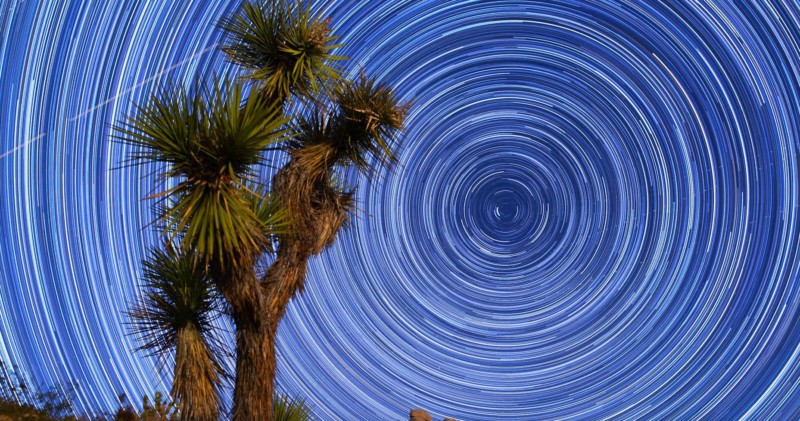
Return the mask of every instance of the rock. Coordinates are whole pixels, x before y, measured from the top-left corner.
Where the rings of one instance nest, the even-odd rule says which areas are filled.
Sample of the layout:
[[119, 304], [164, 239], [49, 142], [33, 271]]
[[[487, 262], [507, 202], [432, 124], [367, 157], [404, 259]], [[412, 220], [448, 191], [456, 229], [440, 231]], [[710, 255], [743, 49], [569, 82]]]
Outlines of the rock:
[[457, 421], [453, 418], [446, 418], [444, 419], [442, 420], [444, 421]]
[[410, 416], [409, 421], [432, 421], [432, 417], [431, 416], [427, 411], [420, 409], [412, 409], [410, 412]]

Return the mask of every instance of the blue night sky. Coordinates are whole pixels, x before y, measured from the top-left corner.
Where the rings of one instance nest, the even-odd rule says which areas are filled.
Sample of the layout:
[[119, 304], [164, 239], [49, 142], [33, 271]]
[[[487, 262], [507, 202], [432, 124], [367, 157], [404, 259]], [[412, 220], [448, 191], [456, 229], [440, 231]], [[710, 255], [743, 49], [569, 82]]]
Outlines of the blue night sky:
[[[311, 262], [306, 292], [292, 303], [279, 333], [279, 389], [306, 399], [319, 419], [404, 419], [412, 406], [459, 419], [800, 419], [800, 167], [800, 5], [792, 0], [686, 1], [317, 1], [312, 8], [331, 17], [351, 77], [363, 71], [394, 87], [401, 100], [413, 100], [395, 169], [371, 180], [360, 180], [358, 218], [331, 248]], [[75, 384], [79, 411], [115, 410], [120, 392], [134, 398], [169, 388], [171, 373], [158, 359], [137, 352], [123, 313], [142, 290], [140, 261], [159, 233], [144, 227], [155, 218], [151, 202], [143, 199], [155, 189], [155, 166], [122, 167], [133, 147], [112, 141], [113, 126], [164, 81], [239, 74], [218, 49], [223, 33], [214, 25], [237, 8], [238, 1], [0, 0], [0, 341], [0, 359], [30, 382], [44, 386]], [[219, 320], [220, 335], [230, 340], [230, 323]], [[286, 157], [270, 152], [276, 166]]]

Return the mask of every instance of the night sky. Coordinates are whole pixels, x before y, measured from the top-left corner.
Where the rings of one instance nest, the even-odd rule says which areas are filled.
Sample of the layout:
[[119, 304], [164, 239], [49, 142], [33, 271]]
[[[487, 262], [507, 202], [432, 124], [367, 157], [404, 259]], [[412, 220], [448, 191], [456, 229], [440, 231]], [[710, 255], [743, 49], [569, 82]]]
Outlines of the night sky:
[[[316, 1], [312, 9], [331, 17], [350, 78], [364, 72], [394, 87], [401, 101], [413, 100], [394, 170], [368, 180], [348, 173], [348, 182], [359, 183], [357, 219], [329, 250], [311, 261], [305, 294], [293, 301], [279, 333], [279, 388], [307, 400], [318, 419], [404, 419], [412, 406], [425, 408], [437, 418], [486, 419], [709, 418], [800, 419], [800, 167], [800, 5], [795, 1], [330, 1]], [[90, 413], [117, 408], [121, 392], [137, 402], [143, 394], [169, 390], [171, 373], [157, 358], [137, 353], [124, 312], [141, 292], [141, 260], [160, 235], [146, 225], [156, 217], [147, 195], [156, 191], [156, 166], [124, 167], [134, 148], [112, 140], [113, 128], [162, 83], [240, 74], [218, 49], [223, 34], [215, 23], [237, 9], [237, 1], [0, 0], [0, 359], [32, 383], [45, 387], [75, 383], [78, 409]], [[219, 320], [220, 335], [230, 341], [231, 324]], [[270, 151], [269, 160], [278, 167], [286, 156]]]

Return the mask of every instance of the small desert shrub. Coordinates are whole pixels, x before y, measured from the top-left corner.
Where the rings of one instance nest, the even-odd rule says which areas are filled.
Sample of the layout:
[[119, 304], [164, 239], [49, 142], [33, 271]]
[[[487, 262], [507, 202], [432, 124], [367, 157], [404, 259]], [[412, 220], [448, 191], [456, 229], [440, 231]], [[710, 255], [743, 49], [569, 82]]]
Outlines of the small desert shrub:
[[311, 418], [311, 414], [310, 409], [307, 405], [304, 400], [296, 398], [290, 398], [285, 395], [276, 395], [273, 401], [273, 409], [274, 421], [309, 421]]
[[0, 360], [0, 421], [14, 420], [39, 421], [72, 421], [76, 420], [71, 402], [74, 392], [73, 387], [61, 388], [52, 387], [43, 391], [41, 387], [32, 387], [13, 369], [9, 369], [4, 362]]

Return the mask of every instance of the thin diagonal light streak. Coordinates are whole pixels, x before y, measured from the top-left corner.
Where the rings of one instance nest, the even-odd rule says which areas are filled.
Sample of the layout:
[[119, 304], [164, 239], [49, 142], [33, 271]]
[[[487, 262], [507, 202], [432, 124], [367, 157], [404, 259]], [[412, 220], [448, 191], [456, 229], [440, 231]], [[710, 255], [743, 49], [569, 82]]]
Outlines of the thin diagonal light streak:
[[[204, 49], [198, 52], [154, 75], [130, 87], [103, 101], [90, 108], [83, 111], [69, 119], [68, 122], [71, 123], [114, 101], [121, 96], [125, 95], [153, 81], [187, 63], [217, 48], [220, 44], [215, 44]], [[4, 158], [45, 137], [47, 133], [42, 133], [36, 136], [6, 152], [0, 154], [0, 159]]]

